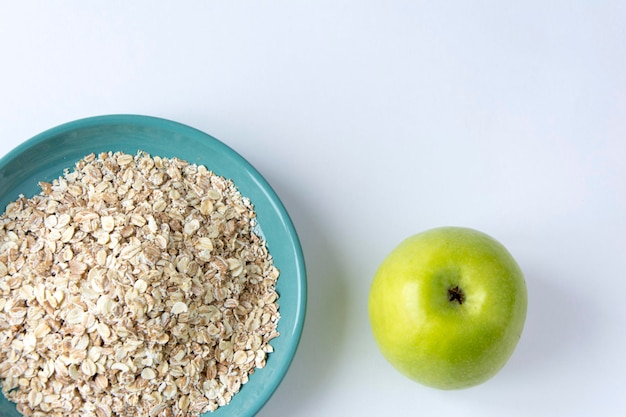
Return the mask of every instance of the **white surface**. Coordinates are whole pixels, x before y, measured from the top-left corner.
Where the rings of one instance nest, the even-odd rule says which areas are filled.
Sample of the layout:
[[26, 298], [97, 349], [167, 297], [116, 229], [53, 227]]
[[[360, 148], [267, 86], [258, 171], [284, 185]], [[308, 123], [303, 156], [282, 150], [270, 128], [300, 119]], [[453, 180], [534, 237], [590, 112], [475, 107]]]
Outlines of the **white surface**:
[[[557, 416], [626, 416], [626, 255], [626, 2], [612, 1], [429, 2], [423, 1], [351, 1], [285, 2], [249, 1], [211, 2], [119, 1], [1, 2], [0, 11], [0, 155], [43, 130], [82, 117], [113, 113], [139, 113], [169, 118], [202, 129], [232, 146], [262, 172], [283, 200], [298, 229], [307, 260], [310, 298], [305, 333], [289, 374], [259, 416]], [[384, 361], [371, 338], [366, 308], [369, 283], [380, 261], [404, 236], [441, 225], [471, 226], [491, 234], [507, 246], [526, 272], [530, 310], [521, 343], [507, 366], [493, 380], [473, 389], [449, 392], [426, 389], [401, 376]]]

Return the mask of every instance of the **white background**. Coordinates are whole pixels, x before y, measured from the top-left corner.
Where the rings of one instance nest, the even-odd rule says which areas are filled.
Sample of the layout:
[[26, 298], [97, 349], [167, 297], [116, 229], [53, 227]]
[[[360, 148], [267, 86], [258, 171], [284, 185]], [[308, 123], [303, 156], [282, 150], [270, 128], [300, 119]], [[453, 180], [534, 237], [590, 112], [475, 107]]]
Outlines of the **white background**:
[[[626, 2], [613, 1], [295, 1], [288, 1], [72, 1], [0, 3], [0, 151], [2, 155], [40, 131], [83, 117], [114, 113], [137, 113], [168, 118], [196, 127], [219, 138], [248, 159], [274, 187], [290, 213], [301, 237], [309, 274], [309, 306], [304, 334], [294, 362], [283, 383], [258, 416], [626, 416]], [[380, 355], [371, 336], [367, 315], [367, 296], [372, 276], [385, 255], [406, 236], [441, 225], [469, 226], [491, 234], [511, 250], [525, 272], [529, 294], [529, 311], [524, 334], [510, 362], [495, 378], [476, 388], [449, 392], [425, 388], [398, 374]]]

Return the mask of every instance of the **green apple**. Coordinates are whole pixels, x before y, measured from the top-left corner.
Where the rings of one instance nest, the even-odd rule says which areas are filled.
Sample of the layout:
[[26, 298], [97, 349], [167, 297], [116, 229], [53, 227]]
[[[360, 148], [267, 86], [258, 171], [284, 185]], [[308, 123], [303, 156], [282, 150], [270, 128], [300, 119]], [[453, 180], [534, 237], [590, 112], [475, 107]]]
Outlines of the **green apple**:
[[375, 340], [384, 357], [403, 374], [424, 385], [442, 389], [459, 389], [478, 385], [493, 377], [506, 363], [516, 348], [524, 326], [527, 308], [527, 291], [522, 271], [506, 248], [490, 236], [472, 229], [456, 227], [442, 227], [423, 232], [406, 239], [385, 258], [376, 273], [370, 288], [368, 303], [369, 318]]

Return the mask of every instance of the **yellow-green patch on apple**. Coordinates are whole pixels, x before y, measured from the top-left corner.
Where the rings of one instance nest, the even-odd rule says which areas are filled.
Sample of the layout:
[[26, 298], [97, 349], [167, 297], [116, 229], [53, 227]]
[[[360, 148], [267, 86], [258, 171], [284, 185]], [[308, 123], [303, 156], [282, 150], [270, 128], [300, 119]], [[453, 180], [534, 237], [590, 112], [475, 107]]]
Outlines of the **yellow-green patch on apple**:
[[506, 363], [516, 348], [524, 327], [527, 308], [527, 293], [523, 273], [515, 260], [503, 245], [488, 235], [473, 229], [457, 227], [441, 227], [417, 234], [401, 242], [382, 262], [372, 282], [368, 300], [369, 318], [375, 340], [384, 357], [399, 371], [410, 378], [427, 386], [443, 389], [459, 389], [478, 385], [493, 377]]

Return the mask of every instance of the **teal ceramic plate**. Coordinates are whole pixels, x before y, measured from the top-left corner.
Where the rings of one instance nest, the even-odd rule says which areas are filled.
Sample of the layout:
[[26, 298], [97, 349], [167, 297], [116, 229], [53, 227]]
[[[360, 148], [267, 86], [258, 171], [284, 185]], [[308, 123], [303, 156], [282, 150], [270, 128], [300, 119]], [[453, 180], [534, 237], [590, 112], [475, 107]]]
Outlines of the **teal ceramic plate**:
[[[282, 203], [261, 174], [236, 152], [218, 140], [198, 130], [176, 122], [152, 117], [132, 115], [109, 115], [77, 120], [48, 130], [23, 143], [0, 160], [0, 211], [4, 212], [6, 205], [22, 194], [29, 197], [40, 192], [39, 181], [49, 181], [62, 175], [64, 169], [73, 167], [78, 160], [91, 152], [121, 151], [135, 155], [140, 149], [154, 156], [175, 157], [203, 165], [217, 174], [233, 180], [242, 195], [249, 197], [256, 210], [259, 229], [280, 272], [277, 287], [281, 317], [278, 326], [280, 336], [272, 341], [275, 351], [268, 356], [266, 367], [256, 371], [229, 404], [205, 416], [252, 416], [258, 412], [275, 391], [289, 368], [297, 348], [303, 327], [306, 307], [306, 276], [303, 255], [295, 229]], [[6, 417], [20, 416], [14, 405], [0, 394], [0, 415]]]

